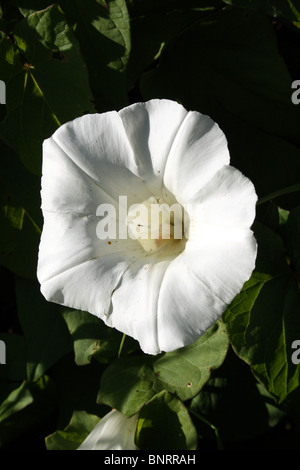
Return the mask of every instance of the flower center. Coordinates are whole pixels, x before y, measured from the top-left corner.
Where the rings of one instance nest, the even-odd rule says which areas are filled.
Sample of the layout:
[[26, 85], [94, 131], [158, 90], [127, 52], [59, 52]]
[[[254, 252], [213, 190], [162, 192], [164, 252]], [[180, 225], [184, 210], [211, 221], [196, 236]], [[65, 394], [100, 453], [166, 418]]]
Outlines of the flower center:
[[159, 198], [152, 197], [139, 204], [133, 204], [129, 209], [127, 219], [128, 231], [131, 238], [138, 240], [146, 252], [152, 253], [162, 249], [179, 252], [183, 250], [186, 243], [184, 225], [184, 210], [180, 204], [175, 203], [170, 206]]

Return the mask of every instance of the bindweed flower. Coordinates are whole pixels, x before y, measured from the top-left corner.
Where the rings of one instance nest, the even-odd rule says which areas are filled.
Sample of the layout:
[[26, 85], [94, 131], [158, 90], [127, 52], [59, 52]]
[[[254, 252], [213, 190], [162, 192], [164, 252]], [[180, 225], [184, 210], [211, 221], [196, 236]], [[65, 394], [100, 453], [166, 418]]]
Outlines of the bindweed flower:
[[127, 417], [117, 410], [115, 408], [103, 417], [79, 447], [78, 450], [137, 450], [137, 448], [134, 441], [136, 428], [138, 420], [138, 414], [136, 414], [131, 417]]
[[211, 118], [194, 111], [189, 112], [176, 102], [156, 99], [145, 103], [136, 103], [117, 112], [86, 115], [61, 126], [43, 145], [42, 205], [44, 224], [39, 251], [38, 274], [42, 292], [47, 300], [89, 312], [99, 317], [108, 325], [138, 340], [143, 351], [150, 354], [174, 350], [194, 342], [218, 319], [249, 278], [254, 268], [257, 248], [251, 228], [255, 215], [256, 195], [253, 184], [235, 168], [229, 165], [230, 158], [226, 139], [220, 128]]

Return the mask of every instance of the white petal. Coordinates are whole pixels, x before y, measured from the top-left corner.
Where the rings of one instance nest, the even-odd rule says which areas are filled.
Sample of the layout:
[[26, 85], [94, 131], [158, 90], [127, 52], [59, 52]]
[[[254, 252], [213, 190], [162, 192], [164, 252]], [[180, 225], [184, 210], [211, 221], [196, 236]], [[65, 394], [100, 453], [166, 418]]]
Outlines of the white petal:
[[225, 136], [217, 124], [210, 117], [193, 111], [188, 113], [175, 138], [167, 161], [164, 177], [164, 183], [168, 190], [174, 194], [178, 202], [182, 204], [188, 203], [193, 196], [211, 179], [220, 168], [229, 163], [229, 153]]
[[143, 178], [155, 196], [159, 195], [162, 187], [162, 180], [167, 159], [174, 139], [188, 112], [181, 105], [176, 102], [164, 99], [155, 99], [144, 103], [137, 103], [121, 110], [119, 113], [123, 121], [124, 127], [132, 148], [139, 163], [139, 173]]
[[[209, 227], [231, 228], [235, 228], [239, 230], [249, 228], [254, 220], [257, 197], [253, 183], [238, 170], [231, 166], [225, 166], [218, 171], [208, 184], [203, 187], [185, 207], [189, 216], [189, 240], [197, 240], [201, 236], [201, 232]], [[221, 237], [225, 237], [225, 229], [221, 232]]]
[[156, 354], [160, 352], [160, 348], [158, 344], [157, 307], [161, 284], [165, 271], [170, 263], [171, 259], [161, 259], [157, 256], [152, 255], [139, 260], [130, 266], [123, 274], [121, 283], [115, 291], [112, 297], [112, 311], [107, 320], [107, 324], [114, 327], [139, 341], [141, 349], [146, 353], [151, 354]]
[[37, 273], [43, 295], [48, 300], [74, 308], [88, 311], [93, 314], [105, 320], [110, 307], [111, 295], [126, 268], [145, 252], [136, 240], [99, 240], [96, 236], [96, 225], [98, 221], [95, 217], [81, 216], [77, 217], [71, 214], [58, 214], [44, 211], [44, 226], [39, 251], [38, 269]]
[[[162, 351], [170, 351], [192, 343], [208, 329], [222, 314], [226, 307], [241, 290], [245, 281], [250, 277], [255, 265], [256, 251], [256, 242], [250, 230], [236, 231], [234, 239], [220, 242], [220, 233], [212, 240], [209, 232], [196, 242], [188, 242], [185, 251], [172, 262], [167, 269], [162, 282], [158, 304], [158, 320], [159, 346]], [[218, 237], [220, 243], [215, 243]]]
[[[94, 114], [86, 115], [62, 125], [44, 145], [43, 164], [43, 184], [42, 188], [43, 208], [50, 210], [60, 211], [63, 207], [66, 211], [70, 204], [70, 210], [74, 210], [77, 200], [79, 204], [76, 213], [86, 205], [88, 210], [94, 210], [94, 206], [103, 202], [108, 194], [108, 202], [114, 200], [117, 204], [119, 195], [127, 195], [129, 204], [150, 198], [151, 194], [138, 174], [138, 164], [130, 146], [120, 117], [116, 111], [102, 114]], [[92, 205], [87, 204], [92, 198]], [[93, 186], [98, 186], [98, 190]]]
[[71, 212], [77, 214], [85, 214], [96, 215], [96, 210], [101, 201], [115, 204], [115, 201], [102, 191], [100, 187], [78, 166], [74, 162], [62, 149], [52, 137], [43, 142], [43, 165], [42, 188], [41, 194], [42, 198], [42, 209], [57, 212]]
[[134, 442], [136, 426], [138, 421], [138, 414], [131, 417], [127, 417], [120, 412], [114, 409], [101, 419], [100, 421], [93, 430], [83, 442], [77, 450], [138, 450]]

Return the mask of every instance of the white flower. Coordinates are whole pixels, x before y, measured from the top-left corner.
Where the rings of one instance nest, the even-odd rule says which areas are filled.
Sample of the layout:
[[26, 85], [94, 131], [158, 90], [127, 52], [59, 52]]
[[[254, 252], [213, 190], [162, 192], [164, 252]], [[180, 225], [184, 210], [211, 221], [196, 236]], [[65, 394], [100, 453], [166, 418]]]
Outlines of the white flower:
[[[43, 145], [42, 205], [44, 224], [39, 253], [38, 274], [42, 292], [47, 300], [92, 313], [102, 319], [105, 323], [138, 340], [144, 352], [152, 354], [177, 349], [193, 342], [218, 319], [249, 278], [255, 266], [256, 242], [250, 229], [255, 216], [256, 194], [252, 183], [236, 169], [229, 165], [229, 155], [226, 138], [218, 125], [208, 117], [193, 111], [189, 112], [176, 102], [165, 100], [153, 100], [128, 106], [119, 112], [86, 115], [63, 125]], [[124, 221], [123, 206], [118, 203], [125, 198], [129, 207], [147, 207], [140, 220], [129, 209], [126, 223], [136, 232], [146, 221], [152, 202], [169, 205], [176, 204], [184, 209], [184, 238], [174, 238], [175, 222], [169, 223], [170, 239], [148, 239], [119, 236], [106, 239], [98, 237], [103, 207], [112, 207], [117, 219]], [[159, 234], [167, 219], [165, 211], [160, 219]], [[145, 233], [150, 233], [148, 225]]]
[[103, 417], [79, 447], [78, 450], [137, 450], [137, 448], [134, 441], [136, 428], [138, 420], [138, 414], [136, 414], [131, 417], [127, 417], [117, 410], [115, 408]]

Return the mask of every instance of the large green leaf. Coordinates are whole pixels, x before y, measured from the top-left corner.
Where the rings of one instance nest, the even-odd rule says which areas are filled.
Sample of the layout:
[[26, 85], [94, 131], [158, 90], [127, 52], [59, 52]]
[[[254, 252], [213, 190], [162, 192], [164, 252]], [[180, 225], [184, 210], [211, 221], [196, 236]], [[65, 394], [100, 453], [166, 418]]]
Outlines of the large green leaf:
[[293, 364], [291, 359], [293, 342], [297, 337], [297, 333], [300, 329], [300, 292], [292, 262], [287, 256], [279, 236], [270, 230], [257, 224], [255, 231], [259, 248], [257, 264], [257, 271], [245, 285], [242, 291], [234, 300], [224, 316], [228, 329], [231, 342], [238, 355], [250, 365], [255, 375], [279, 403], [283, 402], [300, 385], [300, 366]]
[[116, 408], [125, 414], [131, 415], [137, 412], [154, 394], [164, 390], [174, 393], [182, 400], [187, 400], [196, 395], [210, 377], [212, 370], [220, 366], [225, 358], [229, 343], [228, 337], [222, 322], [218, 322], [193, 344], [170, 353], [163, 353], [159, 357], [131, 356], [114, 361], [105, 371], [101, 379], [100, 390], [98, 396], [98, 402]]
[[219, 367], [224, 361], [227, 351], [229, 343], [228, 337], [226, 331], [222, 322], [218, 322], [193, 344], [184, 348], [163, 355], [158, 359], [153, 361], [153, 367], [155, 374], [154, 390], [158, 392], [162, 390], [167, 390], [177, 395], [180, 399], [185, 400], [189, 399], [197, 394], [210, 377], [212, 370]]
[[153, 397], [155, 393], [152, 387], [154, 379], [154, 374], [150, 360], [143, 356], [122, 358], [110, 364], [101, 377], [100, 388], [97, 399], [97, 403], [103, 403], [117, 409], [127, 415], [132, 415], [139, 411], [144, 404]]
[[116, 360], [109, 365], [102, 376], [97, 401], [118, 409], [126, 415], [131, 415], [139, 411], [141, 407], [157, 393], [164, 390], [174, 393], [182, 400], [187, 400], [196, 395], [210, 377], [212, 370], [220, 366], [225, 358], [229, 342], [227, 334], [222, 322], [218, 322], [205, 334], [193, 344], [170, 353], [163, 353], [158, 358], [145, 356], [130, 356]]
[[18, 312], [20, 322], [25, 335], [27, 351], [26, 350], [27, 373], [28, 380], [36, 380], [42, 376], [57, 360], [72, 350], [72, 341], [61, 313], [61, 308], [55, 304], [48, 302], [41, 295], [38, 282], [21, 279], [16, 279], [16, 288]]
[[153, 397], [151, 401], [144, 406], [139, 414], [136, 436], [136, 443], [139, 449], [146, 450], [192, 450], [196, 448], [197, 444], [197, 434], [188, 412], [183, 403], [175, 396], [168, 392], [163, 391]]
[[62, 123], [75, 118], [87, 112], [93, 112], [94, 108], [91, 103], [93, 98], [89, 88], [87, 70], [81, 57], [78, 43], [64, 17], [57, 6], [51, 6], [45, 10], [34, 13], [18, 23], [15, 28], [13, 39], [2, 34], [0, 38], [0, 59], [2, 76], [7, 86], [7, 116], [0, 126], [0, 134], [5, 141], [16, 150], [24, 163], [33, 173], [40, 174], [41, 168], [41, 145], [43, 140], [51, 135]]

